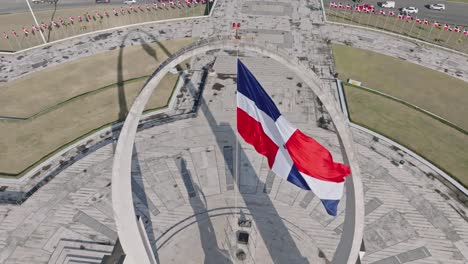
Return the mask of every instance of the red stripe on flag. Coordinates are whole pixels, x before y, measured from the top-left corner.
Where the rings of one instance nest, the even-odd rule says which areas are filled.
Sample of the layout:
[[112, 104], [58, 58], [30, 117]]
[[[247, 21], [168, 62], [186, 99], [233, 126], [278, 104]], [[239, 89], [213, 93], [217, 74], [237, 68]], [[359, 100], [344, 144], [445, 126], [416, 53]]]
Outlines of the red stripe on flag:
[[321, 180], [332, 182], [343, 182], [345, 177], [350, 174], [350, 168], [343, 164], [334, 162], [331, 153], [319, 143], [312, 138], [304, 134], [300, 130], [296, 130], [285, 145], [295, 165], [300, 172]]
[[260, 123], [249, 115], [246, 112], [239, 108], [237, 108], [237, 128], [239, 133], [244, 139], [248, 143], [254, 146], [257, 152], [266, 157], [268, 161], [269, 167], [272, 168], [277, 152], [279, 148], [264, 132]]

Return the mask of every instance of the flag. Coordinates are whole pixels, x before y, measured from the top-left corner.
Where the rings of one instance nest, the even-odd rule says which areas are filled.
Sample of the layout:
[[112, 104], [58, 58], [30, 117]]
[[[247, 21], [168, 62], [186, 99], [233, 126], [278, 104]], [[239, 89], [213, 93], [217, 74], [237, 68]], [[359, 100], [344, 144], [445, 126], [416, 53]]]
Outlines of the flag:
[[466, 36], [468, 36], [468, 29], [466, 28], [464, 28], [464, 30], [463, 34]]
[[312, 190], [322, 202], [329, 215], [336, 216], [338, 203], [342, 196], [345, 177], [350, 175], [350, 168], [343, 164], [335, 163], [329, 151], [313, 139], [294, 127], [283, 117], [272, 100], [245, 65], [238, 59], [237, 94], [237, 127], [239, 134], [261, 154], [267, 158], [270, 169], [281, 178], [305, 190]]
[[7, 33], [5, 32], [3, 32], [3, 38], [5, 39], [9, 39], [9, 37]]
[[26, 36], [28, 36], [29, 32], [29, 30], [23, 27], [23, 31]]
[[78, 20], [81, 24], [82, 20], [82, 16], [78, 16]]
[[384, 15], [386, 14], [384, 10], [380, 10], [379, 14]]
[[455, 27], [454, 27], [453, 31], [456, 33], [460, 32], [460, 30], [458, 26], [457, 26]]
[[118, 12], [114, 9], [116, 8], [113, 8], [113, 12], [114, 16], [118, 16]]
[[174, 8], [175, 3], [172, 1], [170, 1], [169, 4], [171, 8]]
[[43, 22], [41, 22], [41, 26], [43, 30], [45, 30], [49, 27]]
[[421, 23], [421, 20], [418, 18], [414, 21], [419, 24]]
[[389, 14], [389, 16], [394, 16], [396, 14], [392, 11], [390, 11]]
[[346, 6], [346, 10], [351, 10], [352, 8], [352, 6], [348, 4]]
[[450, 28], [448, 24], [445, 24], [443, 28], [445, 30], [449, 30]]
[[398, 15], [398, 19], [404, 19], [404, 16], [402, 15]]
[[440, 25], [441, 24], [436, 21], [434, 21], [433, 26], [435, 27], [439, 27]]
[[15, 30], [12, 30], [12, 35], [16, 37], [18, 37], [18, 36]]
[[157, 3], [154, 3], [153, 7], [154, 9], [158, 9], [158, 7]]
[[406, 16], [406, 19], [409, 23], [409, 21], [413, 20], [413, 17], [411, 16]]
[[339, 9], [342, 9], [343, 8], [343, 4], [341, 3], [339, 3], [338, 6]]
[[[337, 6], [335, 2], [330, 2], [329, 6], [332, 7], [336, 7]], [[185, 1], [187, 2], [188, 0]]]
[[74, 17], [72, 16], [70, 16], [69, 19], [72, 24], [74, 23]]
[[424, 19], [423, 23], [424, 25], [428, 25], [429, 23], [430, 22], [426, 19]]
[[149, 4], [146, 4], [146, 8], [148, 12], [150, 9], [151, 9]]
[[61, 18], [59, 18], [59, 21], [61, 25], [64, 25], [65, 23], [65, 21]]

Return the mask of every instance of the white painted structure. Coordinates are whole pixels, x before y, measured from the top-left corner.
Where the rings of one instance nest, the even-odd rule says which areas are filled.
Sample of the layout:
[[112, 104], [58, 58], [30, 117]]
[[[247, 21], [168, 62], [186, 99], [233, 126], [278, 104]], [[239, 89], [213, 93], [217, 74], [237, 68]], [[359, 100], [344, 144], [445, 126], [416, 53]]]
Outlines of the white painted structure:
[[344, 158], [344, 162], [350, 165], [353, 177], [346, 177], [346, 203], [345, 220], [341, 238], [332, 261], [334, 263], [342, 263], [355, 264], [358, 259], [363, 235], [364, 221], [364, 204], [363, 187], [356, 154], [354, 151], [352, 135], [346, 119], [329, 92], [324, 90], [322, 81], [313, 72], [294, 57], [275, 47], [270, 47], [264, 43], [255, 43], [246, 41], [232, 40], [228, 38], [220, 37], [202, 40], [186, 48], [179, 51], [158, 67], [135, 100], [123, 125], [115, 151], [112, 173], [112, 200], [115, 220], [120, 241], [126, 256], [125, 263], [141, 264], [154, 263], [154, 254], [147, 245], [148, 241], [145, 233], [139, 226], [133, 203], [131, 184], [131, 170], [132, 154], [136, 132], [145, 105], [160, 81], [169, 70], [190, 57], [206, 53], [211, 50], [221, 49], [242, 50], [252, 51], [271, 58], [286, 66], [307, 84], [320, 99], [330, 115], [335, 126]]

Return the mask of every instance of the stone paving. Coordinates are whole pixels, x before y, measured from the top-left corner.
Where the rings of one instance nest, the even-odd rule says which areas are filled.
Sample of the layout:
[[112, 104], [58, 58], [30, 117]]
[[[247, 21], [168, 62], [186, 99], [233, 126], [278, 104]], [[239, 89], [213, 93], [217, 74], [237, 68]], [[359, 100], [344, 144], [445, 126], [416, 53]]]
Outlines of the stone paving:
[[[158, 125], [140, 131], [137, 135], [132, 172], [132, 186], [137, 214], [143, 217], [148, 234], [161, 263], [187, 263], [182, 251], [194, 256], [188, 263], [231, 263], [233, 220], [241, 207], [243, 216], [254, 221], [251, 231], [254, 248], [250, 248], [249, 259], [259, 263], [327, 263], [332, 257], [342, 231], [344, 199], [335, 218], [327, 216], [317, 198], [277, 178], [269, 172], [266, 160], [243, 142], [237, 147], [235, 139], [235, 53], [220, 51], [192, 60], [192, 69], [198, 69], [215, 59], [214, 69], [217, 75], [208, 77], [201, 106], [196, 117]], [[315, 1], [219, 1], [213, 18], [192, 20], [187, 28], [185, 21], [142, 26], [123, 42], [127, 29], [60, 43], [52, 49], [45, 48], [17, 56], [3, 56], [0, 61], [1, 78], [11, 80], [39, 69], [118, 47], [122, 43], [133, 46], [141, 42], [138, 38], [154, 39], [142, 31], [159, 36], [157, 40], [187, 36], [208, 36], [214, 34], [232, 34], [229, 27], [232, 20], [241, 20], [243, 34], [280, 45], [305, 61], [323, 78], [330, 78], [333, 71], [333, 61], [325, 38], [338, 42], [351, 41], [353, 45], [408, 59], [466, 80], [468, 68], [466, 58], [404, 41], [370, 32], [322, 24], [321, 12], [313, 9], [320, 4]], [[468, 263], [468, 237], [467, 206], [458, 200], [453, 192], [434, 178], [430, 169], [396, 149], [358, 130], [353, 130], [365, 187], [366, 228], [364, 237], [367, 250], [363, 263]], [[109, 139], [56, 175], [21, 205], [0, 204], [0, 263], [99, 263], [103, 256], [111, 253], [116, 236], [110, 193], [113, 144]], [[319, 128], [315, 124], [321, 113], [312, 92], [293, 74], [272, 60], [241, 52], [240, 57], [259, 79], [288, 119], [330, 149], [336, 160], [341, 159], [337, 138], [332, 131]], [[201, 77], [194, 73], [191, 81], [179, 93], [189, 101], [178, 100], [178, 108], [189, 109]], [[406, 159], [406, 165], [401, 168], [394, 164], [395, 159]], [[331, 81], [326, 83], [333, 93], [336, 89]], [[392, 44], [403, 48], [389, 49]]]

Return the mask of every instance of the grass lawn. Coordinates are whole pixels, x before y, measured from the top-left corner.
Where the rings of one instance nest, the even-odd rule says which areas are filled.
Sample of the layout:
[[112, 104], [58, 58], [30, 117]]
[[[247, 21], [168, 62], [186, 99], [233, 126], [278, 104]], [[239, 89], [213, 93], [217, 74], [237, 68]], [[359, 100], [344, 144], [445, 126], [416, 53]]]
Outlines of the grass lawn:
[[[120, 12], [121, 5], [90, 5], [89, 7], [69, 8], [62, 8], [54, 11], [52, 4], [50, 9], [46, 10], [35, 11], [36, 18], [40, 24], [41, 22], [49, 23], [53, 20], [58, 23], [60, 18], [66, 21], [67, 26], [51, 30], [45, 30], [44, 34], [48, 42], [76, 35], [109, 28], [151, 21], [163, 20], [182, 17], [199, 16], [205, 14], [206, 5], [200, 5], [190, 8], [168, 8], [155, 10], [151, 7], [150, 11], [146, 11], [146, 5], [142, 5], [144, 11], [125, 13], [125, 15], [114, 16], [112, 9], [113, 8]], [[10, 35], [10, 39], [0, 39], [0, 50], [18, 50], [44, 43], [39, 34], [31, 35], [25, 37], [22, 31], [22, 27], [26, 27], [31, 33], [31, 26], [35, 23], [29, 11], [24, 13], [0, 14], [0, 33], [6, 32]], [[89, 22], [78, 23], [78, 17], [80, 15], [84, 18], [86, 13], [96, 17], [96, 11], [103, 15], [106, 10], [110, 16], [102, 19], [93, 19]], [[17, 40], [12, 37], [11, 30], [15, 30], [19, 36]], [[69, 17], [73, 16], [75, 20], [74, 24], [70, 24]], [[129, 6], [123, 6], [127, 9]]]
[[[169, 56], [163, 51], [162, 46], [172, 53], [191, 43], [191, 38], [177, 40], [165, 41], [160, 44], [152, 43], [148, 44], [153, 51], [151, 55], [146, 52], [143, 46], [133, 46], [98, 54], [56, 66], [31, 74], [19, 79], [0, 86], [0, 116], [17, 117], [25, 118], [73, 97], [117, 82], [151, 74], [161, 62]], [[121, 63], [122, 67], [121, 75], [119, 78], [119, 55], [122, 50], [122, 57]]]
[[[332, 9], [326, 8], [327, 20], [336, 22], [369, 27], [383, 30], [407, 36], [436, 44], [463, 52], [468, 52], [468, 38], [462, 34], [463, 30], [468, 25], [458, 25], [461, 30], [459, 33], [443, 30], [442, 27], [437, 28], [433, 27], [433, 20], [430, 21], [429, 25], [419, 24], [411, 21], [401, 20], [397, 18], [398, 14], [392, 17], [375, 14], [370, 14], [357, 12], [345, 11], [334, 8]], [[438, 21], [443, 24], [445, 21]], [[379, 10], [377, 7], [377, 13]], [[384, 11], [389, 12], [389, 10]]]
[[[139, 46], [132, 46], [123, 50], [124, 57], [123, 78], [117, 79], [117, 60], [119, 51], [116, 50], [85, 58], [35, 73], [1, 87], [0, 92], [6, 93], [1, 95], [1, 107], [0, 116], [5, 116], [4, 112], [18, 116], [29, 116], [48, 108], [53, 107], [73, 97], [87, 92], [91, 92], [61, 105], [48, 112], [33, 119], [25, 121], [0, 121], [0, 173], [17, 174], [56, 150], [82, 136], [96, 129], [119, 120], [121, 110], [128, 111], [147, 79], [143, 78], [132, 81], [124, 81], [133, 78], [148, 75], [167, 57], [155, 44], [150, 44], [156, 52], [145, 52], [150, 48]], [[178, 75], [168, 74], [163, 79], [153, 94], [145, 109], [153, 109], [166, 106], [178, 79]], [[190, 43], [192, 39], [182, 39], [162, 43], [172, 52]], [[118, 88], [117, 80], [123, 80]], [[108, 89], [98, 89], [110, 85]], [[119, 100], [122, 94], [125, 100]], [[9, 106], [14, 109], [8, 111]], [[99, 67], [99, 71], [94, 70]]]
[[366, 91], [352, 86], [345, 85], [344, 89], [349, 109], [350, 115], [352, 121], [388, 137], [414, 151], [432, 162], [437, 166], [450, 174], [460, 181], [463, 185], [468, 186], [468, 136], [422, 113], [395, 101]]
[[333, 51], [339, 78], [345, 81], [349, 78], [362, 81], [364, 86], [369, 87], [398, 98], [420, 107], [441, 117], [451, 122], [465, 130], [468, 130], [468, 118], [465, 117], [468, 112], [468, 83], [439, 72], [396, 58], [361, 49], [340, 45], [333, 45]]

